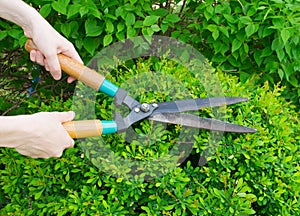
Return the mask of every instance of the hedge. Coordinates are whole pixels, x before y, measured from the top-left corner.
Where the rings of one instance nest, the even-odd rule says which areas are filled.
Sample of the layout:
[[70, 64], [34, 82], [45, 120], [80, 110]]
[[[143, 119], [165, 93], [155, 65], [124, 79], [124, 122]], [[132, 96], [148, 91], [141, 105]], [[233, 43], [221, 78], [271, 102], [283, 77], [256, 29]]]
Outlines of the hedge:
[[[208, 148], [207, 143], [210, 135], [209, 131], [201, 130], [194, 135], [191, 154], [185, 161], [157, 178], [150, 178], [145, 180], [138, 178], [126, 179], [111, 172], [109, 167], [99, 168], [97, 161], [90, 160], [81, 142], [77, 141], [76, 147], [65, 151], [62, 157], [57, 159], [33, 159], [21, 156], [12, 149], [1, 149], [1, 201], [2, 205], [1, 214], [10, 215], [167, 215], [246, 215], [254, 214], [259, 215], [296, 215], [299, 211], [299, 144], [299, 114], [291, 103], [287, 103], [281, 96], [284, 88], [277, 85], [272, 91], [267, 81], [259, 88], [254, 77], [242, 85], [237, 78], [218, 71], [218, 76], [225, 96], [243, 96], [249, 98], [249, 102], [226, 107], [227, 121], [255, 128], [259, 131], [254, 134], [243, 134], [225, 133], [215, 149], [215, 153], [206, 157], [207, 163], [199, 167], [198, 163], [204, 149]], [[135, 142], [127, 146], [122, 135], [110, 135], [103, 138], [111, 150], [122, 157], [140, 161], [151, 160], [156, 155], [165, 154], [168, 148], [172, 148], [172, 143], [163, 139], [154, 145], [139, 145]], [[29, 103], [31, 112], [56, 110], [61, 111], [70, 109], [72, 105], [71, 99], [65, 101], [58, 98], [48, 99], [46, 103], [38, 100]], [[122, 73], [114, 81], [119, 84], [131, 76], [136, 76], [144, 74], [148, 71], [152, 64], [150, 60], [140, 60], [134, 67], [125, 69], [121, 67]], [[173, 63], [160, 64], [160, 70], [169, 76], [179, 77], [182, 71], [179, 66], [177, 71]], [[100, 110], [97, 115], [109, 115], [111, 100], [101, 94], [96, 99], [100, 101]], [[187, 80], [182, 82], [188, 85], [200, 81], [195, 77], [186, 73]], [[143, 135], [148, 131], [137, 131], [145, 129], [149, 131], [149, 125], [145, 122], [135, 130]], [[179, 128], [167, 126], [166, 131], [167, 135], [174, 135]], [[191, 89], [188, 92], [193, 96], [198, 97], [204, 92]], [[204, 115], [212, 116], [212, 111], [208, 109], [200, 112]], [[127, 172], [120, 163], [116, 170]], [[152, 97], [146, 92], [139, 92], [141, 96]], [[166, 91], [171, 87], [166, 86]], [[153, 93], [155, 98], [159, 97]]]
[[[52, 25], [75, 45], [83, 59], [88, 62], [92, 56], [103, 48], [115, 42], [141, 35], [150, 35], [157, 34], [176, 38], [193, 46], [212, 62], [214, 67], [220, 67], [223, 71], [233, 73], [239, 76], [241, 81], [245, 81], [253, 74], [259, 74], [261, 78], [261, 83], [267, 80], [273, 85], [281, 81], [286, 87], [284, 94], [286, 98], [299, 104], [299, 60], [300, 56], [299, 47], [300, 32], [299, 28], [300, 10], [300, 3], [296, 0], [281, 0], [229, 1], [225, 0], [217, 1], [212, 0], [200, 1], [174, 1], [170, 0], [160, 1], [142, 0], [144, 1], [128, 0], [119, 1], [115, 0], [96, 1], [92, 0], [83, 1], [73, 0], [46, 0], [42, 1], [28, 0]], [[19, 27], [0, 20], [0, 49], [6, 49], [10, 50], [24, 44], [26, 39]]]
[[[73, 43], [86, 63], [103, 48], [123, 39], [141, 35], [163, 35], [173, 37], [190, 44], [206, 56], [215, 69], [225, 96], [241, 96], [249, 98], [249, 102], [230, 106], [220, 112], [230, 122], [256, 128], [258, 133], [242, 135], [231, 133], [221, 134], [217, 143], [210, 143], [211, 133], [204, 130], [187, 132], [183, 139], [191, 149], [186, 159], [178, 162], [178, 166], [174, 167], [168, 158], [153, 168], [162, 174], [155, 178], [139, 179], [128, 179], [125, 174], [133, 174], [126, 170], [127, 164], [113, 163], [114, 170], [104, 156], [113, 152], [116, 156], [134, 161], [151, 161], [167, 154], [170, 149], [175, 148], [178, 135], [184, 129], [177, 126], [164, 126], [143, 122], [132, 129], [145, 139], [151, 135], [156, 142], [150, 140], [146, 146], [138, 139], [133, 139], [127, 144], [123, 135], [108, 135], [99, 141], [91, 140], [87, 143], [111, 150], [107, 152], [91, 152], [80, 140], [76, 140], [76, 147], [65, 151], [62, 157], [57, 159], [37, 160], [22, 156], [11, 149], [0, 149], [1, 172], [0, 191], [1, 215], [252, 215], [297, 215], [299, 211], [299, 135], [299, 52], [299, 2], [291, 0], [257, 1], [183, 1], [183, 5], [175, 1], [106, 1], [47, 0], [43, 1], [29, 1], [53, 26]], [[54, 81], [44, 69], [30, 62], [23, 46], [26, 39], [21, 29], [0, 19], [0, 46], [1, 50], [0, 107], [1, 114], [12, 115], [45, 111], [64, 111], [73, 109], [76, 104], [74, 92], [75, 84], [66, 85], [66, 76], [59, 82]], [[109, 79], [127, 89], [140, 100], [151, 101], [174, 100], [168, 95], [172, 92], [175, 98], [206, 97], [207, 93], [198, 78], [176, 63], [154, 58], [142, 58], [122, 65], [109, 75]], [[111, 119], [112, 100], [102, 94], [97, 94], [96, 117], [103, 119]], [[213, 109], [203, 109], [200, 114], [207, 117], [216, 117]], [[131, 82], [137, 85], [136, 89], [130, 87]], [[150, 90], [145, 91], [148, 82]]]

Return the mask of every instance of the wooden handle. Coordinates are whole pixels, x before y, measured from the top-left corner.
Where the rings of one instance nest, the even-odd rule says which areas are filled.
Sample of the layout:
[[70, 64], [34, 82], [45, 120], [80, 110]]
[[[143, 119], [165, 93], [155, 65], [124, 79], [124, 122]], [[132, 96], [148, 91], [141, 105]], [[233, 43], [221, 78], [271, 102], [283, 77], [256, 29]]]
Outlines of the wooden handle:
[[88, 137], [101, 136], [102, 134], [102, 128], [103, 130], [102, 124], [100, 120], [83, 120], [79, 121], [72, 121], [63, 123], [63, 125], [64, 127], [72, 138], [84, 138]]
[[[69, 75], [75, 78], [76, 79], [81, 81], [90, 87], [96, 90], [99, 90], [102, 84], [105, 79], [105, 77], [95, 71], [72, 59], [62, 54], [58, 54], [59, 64], [60, 62], [61, 69]], [[37, 48], [31, 39], [28, 39], [25, 45], [25, 49], [29, 52], [32, 50], [36, 50]]]

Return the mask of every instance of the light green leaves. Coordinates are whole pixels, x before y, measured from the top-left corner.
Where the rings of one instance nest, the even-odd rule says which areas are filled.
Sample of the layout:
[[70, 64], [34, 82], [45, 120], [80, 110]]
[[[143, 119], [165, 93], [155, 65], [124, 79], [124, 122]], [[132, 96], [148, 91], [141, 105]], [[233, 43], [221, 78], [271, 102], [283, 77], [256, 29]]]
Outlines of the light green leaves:
[[170, 14], [166, 16], [165, 21], [172, 23], [176, 23], [176, 22], [180, 21], [180, 19], [177, 14]]
[[282, 29], [280, 33], [280, 35], [282, 39], [284, 45], [286, 45], [286, 44], [291, 36], [290, 30], [288, 29]]
[[125, 20], [126, 27], [127, 26], [134, 25], [134, 24], [136, 21], [135, 15], [133, 13], [129, 12], [130, 13], [127, 13]]
[[245, 29], [246, 35], [248, 37], [249, 37], [254, 34], [254, 33], [258, 31], [259, 25], [260, 24], [258, 24], [251, 23], [247, 25]]
[[156, 24], [158, 20], [160, 17], [159, 16], [151, 15], [149, 16], [147, 16], [144, 21], [143, 24], [145, 26], [150, 26]]
[[232, 43], [232, 50], [230, 51], [234, 52], [240, 48], [242, 44], [242, 42], [240, 40], [236, 39], [234, 39]]
[[44, 5], [43, 5], [39, 11], [39, 12], [44, 18], [48, 16], [50, 14], [51, 10], [51, 4], [46, 4]]
[[[92, 37], [99, 36], [103, 31], [103, 27], [99, 26], [97, 22], [97, 19], [93, 18], [89, 18], [85, 23], [85, 26], [86, 36], [90, 36]], [[107, 26], [110, 24], [108, 23], [105, 25]], [[113, 29], [113, 26], [112, 27]]]
[[110, 35], [105, 35], [103, 41], [103, 45], [104, 47], [110, 44], [113, 40], [113, 39], [112, 35], [108, 34]]
[[53, 9], [62, 14], [67, 14], [67, 6], [69, 5], [70, 1], [71, 0], [57, 0], [59, 1], [55, 1], [51, 4], [53, 8]]

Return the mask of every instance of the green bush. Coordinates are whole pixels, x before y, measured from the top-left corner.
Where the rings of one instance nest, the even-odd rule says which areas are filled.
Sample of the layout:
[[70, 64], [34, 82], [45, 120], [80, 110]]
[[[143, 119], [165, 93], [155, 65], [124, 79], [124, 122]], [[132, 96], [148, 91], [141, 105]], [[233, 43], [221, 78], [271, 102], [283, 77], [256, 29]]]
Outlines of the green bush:
[[[260, 74], [262, 84], [267, 79], [272, 85], [280, 81], [286, 86], [284, 96], [299, 104], [300, 91], [299, 86], [300, 51], [299, 44], [300, 26], [299, 22], [300, 16], [300, 3], [296, 0], [290, 0], [284, 1], [280, 0], [230, 1], [225, 0], [217, 1], [213, 0], [201, 1], [174, 1], [170, 0], [160, 1], [142, 0], [144, 1], [128, 0], [119, 1], [115, 0], [96, 1], [92, 0], [83, 1], [73, 0], [48, 0], [42, 1], [28, 0], [52, 25], [75, 45], [86, 63], [93, 55], [103, 48], [117, 41], [140, 35], [149, 35], [158, 34], [179, 39], [192, 45], [199, 50], [212, 62], [214, 67], [219, 67], [224, 71], [235, 73], [240, 77], [241, 81], [245, 81], [253, 74]], [[6, 49], [10, 50], [24, 44], [26, 39], [20, 28], [0, 20], [0, 49]]]
[[[246, 215], [254, 214], [259, 215], [296, 215], [299, 211], [299, 183], [300, 179], [299, 160], [299, 113], [295, 112], [295, 107], [283, 99], [281, 94], [285, 88], [276, 85], [272, 91], [267, 81], [262, 87], [258, 87], [255, 76], [242, 85], [236, 77], [217, 72], [224, 93], [228, 96], [242, 96], [250, 98], [248, 103], [228, 106], [226, 110], [226, 116], [229, 122], [240, 124], [256, 128], [258, 133], [242, 135], [231, 133], [225, 133], [217, 146], [215, 153], [210, 155], [206, 158], [208, 162], [203, 166], [198, 166], [199, 156], [207, 146], [208, 139], [210, 135], [207, 131], [201, 130], [194, 136], [193, 149], [187, 160], [175, 169], [170, 170], [160, 177], [149, 179], [145, 181], [138, 178], [129, 180], [117, 176], [107, 166], [100, 170], [97, 166], [97, 161], [90, 160], [88, 154], [84, 154], [84, 148], [78, 140], [76, 147], [65, 151], [62, 158], [46, 160], [42, 159], [36, 160], [20, 155], [12, 149], [1, 149], [1, 199], [2, 207], [0, 211], [2, 215], [159, 215]], [[107, 135], [102, 138], [108, 141], [110, 149], [122, 157], [134, 160], [146, 161], [166, 152], [164, 145], [172, 148], [169, 142], [162, 141], [156, 145], [147, 146], [140, 146], [134, 143], [129, 146], [124, 143], [121, 135]], [[111, 79], [120, 85], [130, 77], [144, 74], [154, 65], [151, 60], [140, 60], [136, 65], [130, 68], [124, 66], [120, 70], [119, 76]], [[71, 100], [64, 101], [54, 97], [46, 102], [29, 102], [29, 108], [32, 112], [70, 109], [72, 104]], [[159, 64], [159, 71], [164, 72], [179, 79], [187, 86], [191, 83], [199, 83], [198, 79], [187, 72], [183, 77], [181, 67], [171, 62], [164, 62]], [[110, 99], [99, 94], [98, 99], [101, 103], [97, 115], [103, 115], [110, 119], [109, 110]], [[189, 88], [189, 94], [195, 98], [206, 93], [196, 88]], [[159, 98], [160, 95], [149, 95], [147, 91], [140, 91], [141, 98]], [[144, 127], [143, 123], [136, 129], [149, 130], [149, 124]], [[181, 128], [167, 128], [171, 135]], [[211, 110], [202, 110], [203, 115], [211, 115]], [[127, 172], [120, 163], [116, 170]], [[162, 88], [168, 91], [171, 87], [161, 83]]]
[[[228, 96], [245, 96], [251, 100], [247, 103], [226, 107], [226, 118], [231, 122], [256, 128], [258, 133], [243, 135], [226, 133], [216, 147], [214, 153], [204, 158], [208, 161], [204, 166], [198, 166], [199, 159], [203, 161], [202, 152], [208, 148], [209, 132], [202, 130], [193, 137], [192, 152], [185, 162], [173, 170], [166, 170], [163, 176], [142, 181], [138, 179], [132, 181], [120, 178], [126, 171], [126, 164], [116, 164], [115, 173], [110, 173], [111, 168], [105, 167], [99, 168], [99, 161], [77, 140], [76, 147], [65, 151], [63, 157], [58, 159], [36, 160], [21, 156], [12, 149], [1, 149], [0, 158], [1, 170], [0, 195], [1, 215], [202, 215], [297, 215], [299, 211], [299, 185], [300, 181], [299, 158], [299, 110], [282, 98], [288, 98], [299, 102], [299, 1], [200, 1], [183, 1], [182, 6], [176, 1], [104, 1], [54, 0], [30, 1], [55, 28], [73, 42], [85, 62], [104, 47], [122, 39], [140, 35], [159, 34], [174, 37], [191, 44], [202, 52], [212, 63], [215, 67], [224, 72], [232, 72], [239, 77], [217, 72], [224, 92]], [[28, 55], [22, 47], [26, 40], [20, 28], [0, 19], [0, 49], [5, 51], [1, 54], [0, 103], [0, 114], [11, 115], [44, 111], [64, 111], [72, 109], [74, 85], [65, 85], [65, 78], [57, 83], [41, 68], [29, 62]], [[143, 101], [161, 100], [172, 100], [167, 93], [173, 87], [184, 88], [182, 97], [205, 97], [207, 93], [202, 89], [197, 78], [172, 63], [161, 64], [143, 59], [132, 64], [125, 65], [110, 75], [109, 79], [127, 89], [126, 80], [150, 71], [159, 71], [182, 81], [183, 86], [161, 86], [161, 93], [149, 94], [141, 88], [129, 92]], [[181, 127], [167, 127], [164, 135], [164, 139], [154, 145], [143, 146], [138, 143], [126, 145], [121, 135], [113, 135], [102, 137], [117, 156], [127, 159], [146, 161], [156, 159], [172, 148], [178, 132]], [[110, 119], [111, 99], [99, 93], [96, 115], [102, 119]], [[151, 133], [151, 125], [147, 122], [143, 122], [134, 129], [140, 134]], [[212, 109], [201, 110], [201, 115], [213, 117]], [[27, 98], [29, 86], [33, 87], [33, 94]], [[35, 77], [40, 77], [40, 81], [33, 83]]]

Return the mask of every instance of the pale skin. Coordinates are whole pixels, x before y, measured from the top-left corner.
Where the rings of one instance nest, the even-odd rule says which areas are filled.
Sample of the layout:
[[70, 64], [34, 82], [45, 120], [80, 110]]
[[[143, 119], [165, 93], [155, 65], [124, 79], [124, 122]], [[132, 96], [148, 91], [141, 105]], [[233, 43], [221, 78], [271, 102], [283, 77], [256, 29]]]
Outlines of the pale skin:
[[[70, 112], [42, 112], [30, 115], [8, 116], [0, 116], [0, 147], [4, 147], [15, 148], [20, 154], [35, 158], [39, 158], [60, 157], [65, 149], [74, 146], [74, 141], [69, 135], [62, 125], [63, 122], [72, 121], [75, 115], [71, 110]], [[61, 77], [61, 70], [57, 56], [59, 52], [81, 63], [83, 62], [72, 44], [55, 30], [35, 9], [20, 0], [0, 0], [0, 17], [8, 20], [20, 26], [24, 31], [25, 36], [32, 39], [38, 49], [30, 52], [30, 59], [44, 66], [50, 72], [54, 79], [59, 80]], [[75, 79], [69, 77], [67, 82], [71, 82]]]

